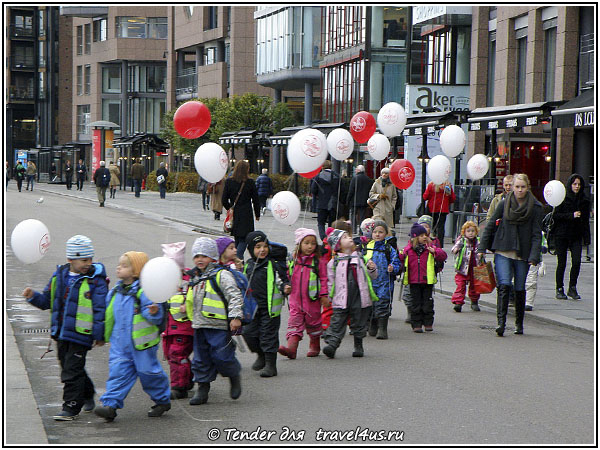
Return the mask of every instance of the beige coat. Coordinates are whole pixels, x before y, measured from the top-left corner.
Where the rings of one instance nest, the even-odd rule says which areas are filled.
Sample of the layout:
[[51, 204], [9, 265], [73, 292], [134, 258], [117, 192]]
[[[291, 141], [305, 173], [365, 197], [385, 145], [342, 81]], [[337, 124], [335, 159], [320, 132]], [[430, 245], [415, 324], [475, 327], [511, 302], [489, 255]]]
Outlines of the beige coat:
[[213, 185], [213, 191], [210, 195], [210, 206], [211, 210], [215, 212], [222, 213], [223, 209], [222, 196], [224, 190], [224, 186], [225, 178]]
[[395, 186], [391, 182], [384, 188], [382, 185], [382, 179], [378, 178], [373, 184], [369, 193], [369, 198], [375, 195], [385, 194], [388, 198], [379, 201], [373, 210], [373, 219], [385, 221], [391, 231], [394, 226], [394, 210], [397, 199], [397, 194]]
[[120, 185], [120, 171], [116, 164], [110, 164], [109, 167], [108, 166], [111, 176], [110, 182], [109, 184], [110, 188], [113, 188]]

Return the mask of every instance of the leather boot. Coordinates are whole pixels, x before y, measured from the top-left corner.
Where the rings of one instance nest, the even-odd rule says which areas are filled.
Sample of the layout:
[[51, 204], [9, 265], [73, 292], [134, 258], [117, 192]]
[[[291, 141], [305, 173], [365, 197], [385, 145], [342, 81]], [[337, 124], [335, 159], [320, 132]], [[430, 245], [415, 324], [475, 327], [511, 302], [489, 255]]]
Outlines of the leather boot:
[[269, 352], [264, 354], [265, 362], [265, 366], [260, 373], [260, 377], [270, 377], [277, 376], [276, 360], [277, 356], [277, 352]]
[[369, 325], [368, 332], [369, 336], [376, 336], [378, 332], [378, 319], [374, 317], [372, 317]]
[[386, 340], [388, 337], [387, 329], [389, 317], [385, 317], [383, 318], [379, 318], [378, 321], [378, 333], [377, 331], [376, 339]]
[[498, 336], [502, 337], [505, 331], [506, 319], [510, 297], [511, 287], [510, 285], [499, 285], [497, 288], [498, 292], [497, 305], [497, 317], [498, 327], [496, 328], [496, 332]]
[[363, 339], [358, 337], [354, 336], [354, 350], [352, 354], [353, 357], [363, 357], [364, 355], [363, 343]]
[[287, 341], [287, 346], [280, 346], [277, 352], [285, 356], [286, 356], [290, 359], [296, 359], [298, 345], [302, 337], [295, 335], [291, 335]]
[[310, 336], [310, 346], [306, 356], [309, 357], [315, 357], [319, 355], [320, 351], [320, 337], [318, 336]]
[[525, 313], [526, 295], [526, 291], [515, 291], [515, 313], [516, 317], [515, 324], [515, 330], [514, 334], [521, 335], [523, 334], [523, 322]]
[[210, 390], [210, 383], [200, 382], [198, 384], [198, 388], [195, 394], [189, 401], [189, 405], [199, 405], [207, 403], [208, 398], [208, 394]]

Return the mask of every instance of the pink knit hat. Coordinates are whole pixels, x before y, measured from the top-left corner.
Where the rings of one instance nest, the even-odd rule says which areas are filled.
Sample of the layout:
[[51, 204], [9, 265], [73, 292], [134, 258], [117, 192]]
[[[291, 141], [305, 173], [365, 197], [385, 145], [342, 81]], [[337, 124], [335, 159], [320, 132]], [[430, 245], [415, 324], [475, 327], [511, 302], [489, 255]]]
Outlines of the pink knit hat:
[[295, 230], [295, 245], [299, 245], [305, 237], [309, 236], [313, 236], [317, 238], [316, 232], [312, 229], [304, 228], [299, 228]]
[[186, 242], [177, 242], [175, 243], [161, 244], [163, 256], [171, 259], [175, 261], [182, 270], [185, 266], [185, 254]]

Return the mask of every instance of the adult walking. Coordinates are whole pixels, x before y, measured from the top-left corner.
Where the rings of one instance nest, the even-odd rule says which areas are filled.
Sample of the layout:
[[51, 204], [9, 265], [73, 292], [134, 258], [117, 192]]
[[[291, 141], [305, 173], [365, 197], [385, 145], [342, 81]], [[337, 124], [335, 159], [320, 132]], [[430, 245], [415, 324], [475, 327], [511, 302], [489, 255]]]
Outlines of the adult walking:
[[72, 181], [74, 169], [70, 160], [66, 160], [64, 171], [65, 175], [66, 183], [67, 190], [71, 190], [72, 186]]
[[56, 180], [57, 176], [57, 168], [55, 163], [53, 162], [51, 163], [50, 172], [50, 181], [53, 182]]
[[160, 162], [159, 168], [156, 172], [157, 182], [159, 188], [160, 198], [165, 200], [166, 196], [167, 182], [168, 175], [168, 171], [165, 166], [165, 162]]
[[22, 190], [22, 184], [25, 177], [26, 171], [26, 169], [24, 165], [21, 161], [18, 161], [14, 171], [15, 179], [17, 182], [18, 191], [21, 192]]
[[100, 167], [94, 172], [93, 177], [93, 181], [95, 184], [100, 207], [104, 207], [106, 191], [110, 183], [111, 175], [109, 169], [105, 168], [106, 164], [105, 161], [100, 161]]
[[80, 160], [76, 166], [77, 180], [77, 190], [82, 191], [85, 179], [86, 179], [87, 175], [87, 169], [85, 164], [82, 159], [78, 159]]
[[423, 200], [427, 200], [427, 206], [433, 218], [434, 228], [431, 232], [439, 239], [442, 249], [444, 244], [445, 228], [446, 217], [449, 212], [449, 205], [455, 202], [456, 196], [451, 184], [447, 181], [441, 184], [429, 183], [423, 195]]
[[35, 178], [37, 173], [37, 168], [34, 162], [32, 161], [28, 161], [26, 170], [27, 184], [26, 190], [29, 190], [30, 184], [31, 186], [31, 191], [33, 191]]
[[336, 218], [345, 219], [350, 219], [350, 213], [348, 199], [349, 187], [351, 182], [351, 178], [347, 175], [347, 171], [342, 170], [340, 176], [340, 187], [338, 195], [339, 200], [337, 203]]
[[210, 202], [210, 208], [214, 214], [214, 220], [220, 220], [223, 208], [222, 196], [224, 188], [224, 184], [225, 176], [223, 179], [216, 183], [209, 184], [208, 189], [211, 193]]
[[208, 192], [208, 185], [209, 185], [208, 181], [203, 178], [199, 175], [197, 189], [202, 195], [202, 202], [203, 210], [205, 210], [209, 209], [210, 195]]
[[326, 160], [322, 166], [322, 170], [316, 178], [315, 176], [311, 189], [311, 193], [316, 200], [318, 229], [321, 240], [325, 239], [325, 223], [330, 227], [332, 223], [336, 218], [336, 208], [340, 186], [340, 180], [339, 175], [331, 170], [332, 165], [330, 160]]
[[[566, 195], [563, 203], [556, 207], [553, 214], [556, 254], [557, 258], [556, 279], [556, 299], [566, 300], [568, 296], [577, 301], [581, 298], [577, 291], [576, 287], [581, 265], [582, 246], [590, 245], [591, 238], [590, 227], [590, 201], [585, 192], [585, 181], [581, 175], [574, 173], [568, 179], [566, 185]], [[567, 251], [571, 252], [571, 265], [568, 290], [565, 296], [563, 281], [567, 260]]]
[[267, 176], [268, 170], [263, 167], [261, 175], [257, 177], [255, 184], [257, 189], [260, 206], [261, 213], [264, 215], [265, 214], [267, 198], [273, 194], [273, 186], [272, 181], [268, 175]]
[[5, 189], [7, 190], [10, 178], [11, 178], [11, 171], [10, 166], [8, 161], [6, 161], [5, 164], [5, 176], [6, 184]]
[[145, 173], [144, 168], [141, 163], [141, 159], [139, 159], [132, 165], [130, 174], [133, 181], [134, 189], [135, 193], [135, 197], [140, 197], [142, 182], [143, 178], [145, 177]]
[[390, 173], [390, 168], [382, 168], [380, 177], [375, 180], [369, 192], [369, 203], [373, 205], [373, 220], [382, 220], [388, 225], [388, 235], [390, 235], [391, 231], [394, 227], [394, 213], [397, 197], [396, 187], [392, 183], [389, 177]]
[[501, 200], [505, 198], [508, 193], [512, 191], [513, 175], [506, 175], [503, 179], [503, 192], [495, 195], [490, 204], [486, 216], [486, 220], [490, 220], [497, 206]]
[[109, 185], [110, 191], [110, 198], [114, 199], [116, 194], [117, 188], [120, 184], [120, 170], [116, 164], [112, 161], [111, 161], [108, 168], [111, 176]]
[[515, 334], [523, 334], [523, 326], [526, 298], [525, 283], [530, 264], [535, 266], [541, 261], [541, 239], [542, 204], [532, 195], [529, 177], [525, 174], [515, 174], [513, 180], [513, 189], [499, 204], [483, 232], [478, 250], [480, 261], [487, 249], [494, 252], [494, 261], [498, 292], [497, 309], [497, 316], [498, 326], [495, 331], [499, 337], [504, 335], [511, 286], [514, 277], [516, 329]]
[[246, 240], [246, 236], [254, 230], [253, 212], [257, 221], [260, 221], [260, 204], [257, 189], [254, 181], [249, 176], [249, 163], [241, 159], [235, 164], [232, 176], [226, 180], [222, 197], [222, 205], [227, 210], [233, 207], [233, 228], [231, 233], [234, 237], [237, 250], [237, 256], [242, 259], [247, 246]]
[[346, 202], [350, 209], [351, 220], [353, 232], [355, 232], [367, 215], [367, 203], [370, 191], [374, 181], [366, 175], [364, 165], [358, 165], [355, 170], [355, 174], [350, 181]]

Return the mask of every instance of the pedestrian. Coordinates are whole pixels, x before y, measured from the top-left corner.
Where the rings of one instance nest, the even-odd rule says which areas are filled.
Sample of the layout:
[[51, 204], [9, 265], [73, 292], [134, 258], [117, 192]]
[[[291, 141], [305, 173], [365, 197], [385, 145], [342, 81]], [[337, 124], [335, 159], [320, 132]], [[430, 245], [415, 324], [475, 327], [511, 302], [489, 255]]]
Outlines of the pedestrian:
[[291, 290], [287, 271], [269, 257], [269, 242], [266, 235], [261, 231], [253, 231], [246, 236], [247, 246], [250, 257], [246, 262], [243, 273], [249, 278], [249, 285], [258, 306], [254, 317], [251, 323], [243, 327], [243, 337], [251, 352], [256, 353], [258, 357], [251, 368], [256, 371], [260, 371], [260, 377], [270, 377], [277, 376], [276, 360], [279, 342], [280, 315], [284, 300], [283, 296], [289, 294]]
[[388, 322], [391, 315], [394, 289], [394, 284], [396, 276], [400, 271], [401, 265], [398, 256], [396, 238], [389, 235], [389, 230], [385, 221], [379, 219], [374, 221], [371, 234], [372, 240], [366, 244], [364, 254], [365, 260], [371, 260], [376, 264], [378, 276], [372, 282], [373, 288], [379, 300], [373, 304], [373, 313], [370, 321], [368, 334], [382, 340], [388, 339]]
[[254, 217], [258, 222], [260, 219], [260, 203], [256, 186], [254, 182], [249, 176], [249, 163], [241, 159], [235, 164], [232, 176], [226, 180], [222, 196], [222, 203], [226, 211], [233, 207], [233, 227], [231, 234], [234, 238], [237, 250], [237, 256], [242, 259], [246, 248], [246, 237], [250, 232], [254, 231]]
[[51, 182], [55, 182], [57, 178], [57, 168], [55, 163], [53, 162], [51, 163], [50, 172], [50, 180]]
[[273, 194], [273, 186], [272, 181], [268, 175], [267, 176], [268, 170], [263, 167], [261, 175], [258, 176], [255, 183], [257, 189], [261, 212], [263, 216], [266, 210], [266, 206], [267, 198]]
[[140, 197], [141, 189], [142, 185], [142, 181], [145, 177], [145, 173], [144, 168], [141, 163], [141, 158], [135, 161], [131, 168], [130, 175], [132, 179], [135, 193], [135, 197]]
[[223, 210], [223, 206], [222, 197], [224, 189], [225, 177], [216, 183], [210, 183], [207, 190], [211, 193], [210, 198], [210, 208], [214, 214], [214, 220], [219, 220]]
[[490, 204], [488, 210], [486, 214], [486, 220], [490, 220], [497, 206], [501, 200], [505, 198], [508, 193], [512, 191], [513, 175], [507, 175], [503, 178], [502, 185], [504, 190], [500, 193], [495, 195]]
[[336, 219], [336, 210], [338, 199], [338, 195], [340, 188], [340, 179], [338, 174], [331, 170], [332, 165], [330, 160], [326, 160], [323, 164], [322, 169], [318, 176], [314, 178], [314, 183], [312, 184], [311, 193], [316, 200], [317, 212], [317, 218], [319, 237], [323, 240], [326, 235], [325, 225], [331, 226], [332, 222]]
[[[566, 195], [564, 201], [554, 209], [553, 216], [556, 254], [557, 258], [556, 279], [556, 298], [563, 300], [569, 297], [577, 301], [581, 298], [576, 288], [581, 265], [582, 246], [590, 245], [591, 236], [590, 229], [590, 201], [585, 192], [585, 182], [582, 176], [575, 173], [568, 178], [566, 185]], [[567, 259], [567, 251], [571, 252], [571, 265], [568, 290], [565, 296], [563, 282]]]
[[203, 178], [199, 175], [197, 189], [202, 195], [202, 202], [203, 210], [205, 210], [209, 209], [210, 195], [208, 192], [208, 185], [209, 185], [208, 181]]
[[36, 292], [31, 288], [25, 288], [22, 295], [34, 306], [43, 310], [50, 309], [51, 314], [50, 335], [56, 342], [61, 373], [61, 380], [64, 385], [62, 411], [52, 417], [60, 422], [74, 420], [82, 409], [86, 412], [91, 412], [94, 408], [94, 385], [85, 370], [86, 354], [92, 347], [104, 345], [105, 302], [107, 291], [106, 270], [100, 262], [93, 263], [94, 251], [91, 239], [82, 235], [74, 235], [66, 241], [66, 253], [67, 263], [57, 268], [42, 293]]
[[439, 239], [440, 245], [443, 249], [444, 242], [446, 217], [449, 212], [449, 205], [455, 202], [456, 196], [450, 183], [447, 181], [441, 184], [429, 183], [423, 195], [423, 200], [427, 200], [427, 207], [430, 212], [433, 219], [432, 233]]
[[349, 187], [351, 182], [351, 178], [347, 174], [347, 170], [341, 170], [340, 177], [340, 183], [338, 195], [338, 201], [336, 207], [335, 217], [337, 218], [350, 219], [350, 212], [348, 200], [349, 191]]
[[473, 269], [480, 264], [478, 256], [479, 236], [478, 238], [479, 228], [473, 221], [467, 221], [462, 225], [460, 234], [457, 238], [451, 251], [455, 255], [455, 279], [456, 289], [452, 296], [451, 301], [454, 305], [453, 310], [460, 313], [464, 304], [468, 286], [468, 294], [471, 301], [471, 309], [474, 311], [480, 311], [478, 303], [480, 295], [476, 290], [474, 284], [474, 280]]
[[5, 164], [5, 172], [6, 186], [6, 190], [7, 190], [10, 178], [11, 178], [11, 169], [8, 161], [6, 161]]
[[37, 174], [37, 168], [34, 162], [32, 161], [28, 161], [27, 164], [26, 172], [27, 180], [27, 185], [26, 190], [29, 190], [30, 183], [31, 185], [31, 191], [33, 191], [34, 185], [34, 181]]
[[368, 322], [372, 312], [372, 304], [378, 300], [372, 286], [371, 279], [377, 278], [377, 265], [371, 260], [365, 263], [362, 257], [355, 249], [354, 242], [350, 234], [342, 230], [335, 229], [326, 237], [333, 253], [333, 258], [327, 263], [328, 283], [328, 290], [333, 310], [330, 324], [325, 335], [325, 340], [327, 344], [323, 349], [323, 353], [329, 358], [334, 358], [344, 336], [348, 320], [350, 318], [350, 329], [354, 339], [353, 357], [364, 357], [363, 339], [366, 335]]
[[187, 315], [192, 318], [192, 326], [194, 330], [194, 354], [192, 364], [194, 380], [199, 385], [195, 394], [189, 401], [190, 405], [198, 405], [207, 403], [211, 382], [215, 380], [217, 373], [230, 379], [230, 397], [235, 400], [241, 396], [241, 366], [235, 355], [235, 347], [231, 338], [231, 332], [236, 332], [241, 326], [243, 298], [233, 275], [218, 264], [219, 257], [217, 244], [212, 238], [202, 237], [195, 240], [192, 251], [195, 268], [190, 272], [191, 282], [186, 298]]
[[389, 177], [390, 169], [386, 167], [381, 170], [381, 175], [373, 184], [369, 193], [369, 201], [373, 210], [373, 219], [383, 220], [387, 225], [389, 230], [392, 230], [394, 226], [394, 211], [397, 198], [397, 192]]
[[367, 202], [369, 198], [369, 193], [373, 184], [373, 180], [365, 174], [365, 167], [362, 165], [358, 165], [355, 170], [355, 175], [351, 179], [346, 202], [350, 208], [353, 233], [357, 229], [366, 217], [368, 207]]
[[234, 240], [229, 237], [225, 236], [224, 237], [220, 237], [215, 240], [219, 251], [219, 264], [232, 270], [243, 271], [244, 263], [237, 255], [237, 249]]
[[87, 169], [85, 164], [82, 159], [78, 159], [80, 160], [76, 166], [77, 180], [77, 190], [82, 191], [84, 183], [87, 177]]
[[73, 174], [74, 169], [70, 161], [71, 160], [66, 160], [65, 167], [64, 171], [65, 173], [66, 184], [67, 190], [71, 190], [72, 186], [72, 182]]
[[106, 191], [110, 183], [111, 179], [111, 175], [110, 170], [105, 167], [106, 164], [105, 161], [100, 161], [100, 167], [94, 172], [93, 176], [93, 180], [96, 186], [97, 195], [100, 207], [104, 207]]
[[292, 255], [293, 258], [289, 265], [289, 270], [291, 285], [291, 292], [288, 300], [289, 316], [286, 336], [287, 346], [279, 346], [278, 353], [295, 360], [299, 343], [302, 339], [305, 330], [310, 339], [310, 344], [307, 357], [316, 357], [320, 352], [320, 337], [323, 333], [321, 317], [321, 306], [329, 306], [330, 302], [327, 293], [327, 263], [321, 256], [315, 231], [307, 228], [298, 228], [295, 232], [295, 241], [296, 247]]
[[110, 173], [110, 180], [109, 184], [110, 192], [110, 198], [114, 199], [117, 191], [117, 186], [120, 186], [120, 180], [119, 178], [121, 173], [119, 167], [113, 162], [115, 161], [110, 161], [108, 169]]
[[411, 296], [410, 305], [410, 311], [411, 325], [414, 332], [423, 333], [423, 325], [428, 332], [433, 331], [434, 313], [433, 287], [437, 281], [435, 270], [435, 261], [446, 261], [447, 255], [441, 247], [435, 247], [424, 226], [416, 223], [411, 226], [410, 235], [411, 241], [400, 253], [399, 258], [405, 267], [403, 281], [404, 286], [409, 286]]
[[193, 351], [193, 331], [191, 319], [187, 315], [185, 304], [188, 283], [190, 278], [188, 273], [190, 269], [185, 268], [185, 242], [161, 244], [164, 257], [171, 259], [177, 264], [182, 273], [182, 279], [177, 292], [169, 298], [168, 303], [167, 323], [164, 332], [162, 333], [163, 353], [168, 362], [170, 374], [171, 399], [188, 398], [188, 391], [193, 388], [193, 377], [191, 367], [191, 355]]
[[529, 177], [525, 174], [513, 174], [513, 188], [498, 205], [482, 234], [478, 250], [481, 260], [487, 249], [495, 253], [494, 261], [498, 294], [497, 307], [498, 326], [495, 331], [500, 338], [504, 334], [510, 294], [510, 287], [514, 280], [516, 328], [515, 334], [523, 334], [523, 326], [526, 298], [525, 283], [529, 265], [537, 265], [541, 259], [541, 246], [542, 234], [541, 230], [542, 212], [542, 204], [532, 195]]
[[168, 172], [165, 166], [165, 162], [160, 162], [159, 168], [156, 172], [157, 182], [159, 189], [161, 199], [165, 199], [166, 197], [167, 182], [168, 176]]
[[19, 160], [18, 159], [14, 172], [17, 183], [18, 191], [21, 192], [22, 188], [22, 184], [25, 177], [26, 169], [23, 163]]

